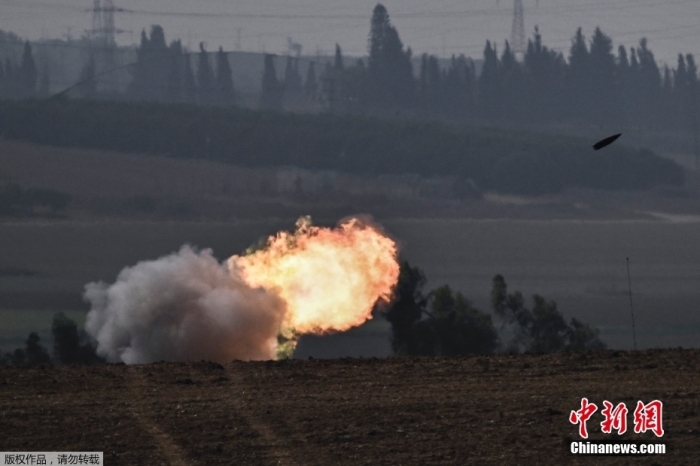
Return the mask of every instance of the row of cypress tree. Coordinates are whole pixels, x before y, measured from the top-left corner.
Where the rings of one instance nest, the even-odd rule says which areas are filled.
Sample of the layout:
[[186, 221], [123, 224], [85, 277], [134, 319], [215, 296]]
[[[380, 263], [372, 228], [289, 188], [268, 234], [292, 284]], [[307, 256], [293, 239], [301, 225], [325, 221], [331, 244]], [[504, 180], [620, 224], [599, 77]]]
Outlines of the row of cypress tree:
[[[393, 114], [399, 112], [423, 116], [456, 119], [475, 119], [498, 123], [552, 124], [564, 121], [600, 125], [620, 125], [667, 130], [691, 130], [697, 136], [700, 117], [700, 87], [696, 62], [692, 54], [678, 54], [676, 67], [660, 69], [646, 39], [642, 39], [636, 47], [619, 46], [615, 55], [611, 39], [598, 27], [588, 42], [580, 27], [573, 38], [568, 57], [545, 46], [537, 27], [523, 57], [516, 57], [507, 41], [500, 54], [495, 43], [486, 41], [481, 71], [477, 78], [475, 62], [462, 55], [453, 57], [448, 68], [441, 68], [437, 57], [423, 54], [419, 73], [414, 77], [411, 49], [403, 46], [396, 28], [391, 24], [386, 8], [379, 3], [373, 12], [369, 37], [369, 55], [366, 65], [363, 59], [348, 67], [344, 66], [340, 47], [336, 45], [335, 63], [327, 63], [320, 79], [324, 85], [321, 90], [329, 109], [349, 112]], [[282, 91], [288, 89], [290, 61], [284, 82], [277, 83], [272, 57], [267, 57], [263, 82], [263, 108], [281, 108]], [[313, 63], [307, 74], [306, 90], [315, 90], [317, 86]]]
[[[132, 68], [133, 79], [128, 86], [125, 97], [130, 100], [229, 106], [235, 103], [235, 98], [231, 68], [225, 53], [221, 47], [215, 56], [216, 70], [212, 67], [208, 54], [202, 42], [197, 58], [196, 75], [193, 69], [189, 54], [184, 49], [180, 40], [174, 41], [167, 45], [163, 28], [155, 24], [150, 31], [150, 36], [143, 30], [140, 45], [137, 51], [137, 59]], [[79, 79], [81, 84], [78, 88], [81, 96], [90, 98], [98, 96], [95, 77], [96, 67], [94, 57], [91, 56], [84, 68]]]
[[5, 58], [4, 63], [0, 62], [0, 98], [28, 98], [36, 96], [37, 92], [37, 87], [43, 88], [47, 87], [48, 76], [42, 74], [40, 83], [39, 84], [40, 76], [33, 56], [31, 44], [27, 41], [25, 41], [21, 61], [18, 65], [9, 58]]
[[[678, 55], [676, 67], [660, 69], [645, 38], [630, 49], [620, 45], [614, 54], [612, 40], [598, 27], [589, 41], [578, 28], [567, 57], [546, 47], [537, 27], [523, 57], [516, 57], [507, 41], [500, 53], [495, 43], [486, 41], [481, 69], [477, 78], [475, 62], [462, 55], [453, 57], [448, 67], [441, 67], [437, 57], [423, 54], [419, 72], [414, 74], [411, 48], [404, 46], [383, 5], [377, 4], [372, 14], [369, 37], [369, 57], [346, 67], [338, 44], [334, 62], [328, 62], [317, 77], [316, 63], [310, 63], [303, 83], [297, 58], [288, 57], [283, 80], [278, 80], [272, 55], [265, 55], [260, 108], [279, 111], [291, 94], [319, 97], [329, 110], [350, 113], [392, 114], [401, 113], [426, 117], [522, 124], [549, 124], [563, 122], [689, 131], [695, 135], [696, 146], [700, 146], [700, 86], [696, 61], [692, 54]], [[236, 101], [231, 68], [226, 54], [220, 47], [213, 64], [202, 43], [194, 66], [179, 40], [167, 45], [162, 27], [154, 26], [149, 35], [143, 32], [126, 97], [135, 100], [195, 103], [206, 105], [231, 105]], [[41, 81], [27, 41], [21, 64], [0, 63], [0, 97], [31, 97], [37, 94], [37, 81]], [[89, 98], [96, 95], [94, 60], [90, 59], [81, 76], [81, 93]]]
[[154, 100], [166, 102], [198, 103], [204, 105], [232, 105], [234, 101], [234, 90], [231, 68], [225, 53], [221, 47], [215, 56], [216, 70], [211, 65], [208, 53], [205, 49], [204, 44], [200, 44], [200, 50], [197, 55], [196, 74], [193, 70], [189, 54], [185, 52], [179, 39], [166, 46], [164, 31], [161, 26], [153, 26], [149, 38], [144, 31], [141, 37], [141, 44], [137, 53], [137, 59], [133, 73], [133, 80], [127, 90], [128, 97], [138, 100]]

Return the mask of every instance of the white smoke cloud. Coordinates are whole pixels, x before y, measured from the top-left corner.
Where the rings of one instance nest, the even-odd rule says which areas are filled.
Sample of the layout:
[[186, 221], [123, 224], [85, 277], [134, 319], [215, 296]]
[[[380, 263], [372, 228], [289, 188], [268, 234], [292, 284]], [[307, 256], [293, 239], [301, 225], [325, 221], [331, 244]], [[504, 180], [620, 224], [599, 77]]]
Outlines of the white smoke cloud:
[[92, 283], [86, 285], [84, 298], [92, 304], [85, 325], [86, 330], [97, 342], [97, 353], [111, 362], [146, 363], [162, 360], [176, 361], [207, 360], [224, 363], [235, 359], [246, 360], [260, 360], [275, 359], [277, 355], [277, 339], [285, 313], [285, 305], [277, 296], [259, 288], [251, 288], [240, 279], [236, 270], [230, 270], [215, 259], [210, 250], [197, 251], [184, 245], [179, 252], [153, 261], [146, 261], [122, 270], [114, 284]]

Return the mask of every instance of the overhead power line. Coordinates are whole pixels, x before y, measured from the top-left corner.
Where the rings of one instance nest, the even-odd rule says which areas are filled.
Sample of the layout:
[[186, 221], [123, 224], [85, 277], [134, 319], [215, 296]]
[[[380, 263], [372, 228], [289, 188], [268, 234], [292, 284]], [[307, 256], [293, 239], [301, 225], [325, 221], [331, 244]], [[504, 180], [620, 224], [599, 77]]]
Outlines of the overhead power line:
[[[159, 16], [200, 17], [209, 18], [288, 19], [352, 19], [369, 20], [370, 15], [366, 14], [344, 13], [322, 14], [316, 13], [256, 13], [232, 11], [202, 12], [192, 12], [161, 10], [114, 8], [114, 12], [126, 14], [135, 14]], [[659, 0], [647, 0], [630, 2], [622, 4], [613, 4], [608, 1], [600, 1], [569, 5], [558, 4], [538, 7], [537, 13], [542, 14], [579, 11], [583, 12], [588, 11], [606, 12], [630, 9], [637, 9], [647, 6], [659, 6]], [[430, 10], [394, 13], [390, 17], [403, 19], [420, 18], [447, 18], [492, 15], [508, 16], [511, 11], [496, 7], [490, 8], [443, 11]], [[11, 4], [24, 7], [37, 7], [57, 9], [68, 9], [76, 11], [90, 12], [94, 10], [67, 4], [42, 2], [30, 0], [2, 0], [2, 4]], [[672, 5], [697, 3], [697, 0], [666, 0], [662, 3], [665, 7]]]

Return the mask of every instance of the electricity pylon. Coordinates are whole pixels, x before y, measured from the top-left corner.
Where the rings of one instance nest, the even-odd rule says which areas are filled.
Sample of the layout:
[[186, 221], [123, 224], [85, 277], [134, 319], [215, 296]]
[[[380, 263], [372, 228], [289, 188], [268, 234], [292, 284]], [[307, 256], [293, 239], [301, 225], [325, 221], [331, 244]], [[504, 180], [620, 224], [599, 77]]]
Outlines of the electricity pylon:
[[514, 10], [510, 45], [511, 49], [519, 59], [524, 56], [526, 49], [524, 25], [524, 10], [522, 0], [514, 0]]

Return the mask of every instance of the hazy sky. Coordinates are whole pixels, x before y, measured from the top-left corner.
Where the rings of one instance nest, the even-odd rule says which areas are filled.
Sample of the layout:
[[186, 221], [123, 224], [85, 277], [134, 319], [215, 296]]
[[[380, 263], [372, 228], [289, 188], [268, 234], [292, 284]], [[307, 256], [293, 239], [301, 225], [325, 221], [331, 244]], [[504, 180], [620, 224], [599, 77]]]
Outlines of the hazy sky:
[[[116, 7], [132, 11], [116, 13], [116, 27], [126, 31], [117, 37], [120, 44], [136, 43], [142, 29], [158, 23], [164, 27], [168, 41], [178, 38], [194, 49], [200, 41], [206, 42], [210, 51], [222, 45], [226, 50], [235, 50], [238, 44], [243, 51], [287, 52], [287, 36], [302, 45], [306, 54], [331, 51], [337, 41], [349, 56], [366, 54], [369, 20], [376, 0], [322, 1], [318, 0], [114, 0]], [[525, 30], [529, 37], [538, 24], [546, 45], [566, 52], [576, 28], [581, 25], [589, 38], [597, 25], [612, 38], [615, 44], [635, 45], [645, 35], [658, 60], [675, 64], [677, 52], [700, 54], [700, 0], [523, 0], [525, 11]], [[510, 36], [513, 13], [513, 0], [385, 0], [384, 4], [404, 43], [412, 47], [415, 53], [427, 52], [446, 56], [462, 53], [476, 57], [481, 56], [486, 38], [497, 41], [501, 51], [503, 42]], [[68, 34], [78, 37], [91, 28], [93, 0], [0, 0], [0, 28], [30, 39], [64, 37]]]

